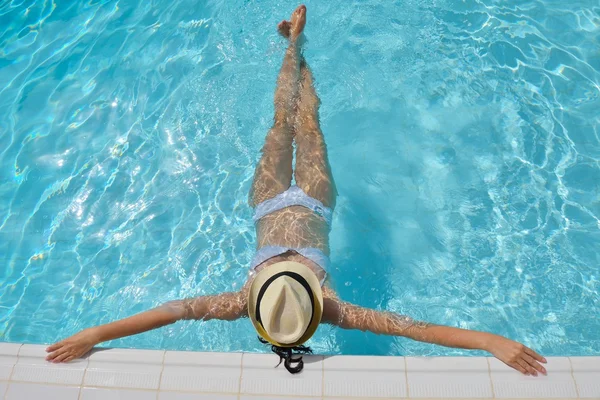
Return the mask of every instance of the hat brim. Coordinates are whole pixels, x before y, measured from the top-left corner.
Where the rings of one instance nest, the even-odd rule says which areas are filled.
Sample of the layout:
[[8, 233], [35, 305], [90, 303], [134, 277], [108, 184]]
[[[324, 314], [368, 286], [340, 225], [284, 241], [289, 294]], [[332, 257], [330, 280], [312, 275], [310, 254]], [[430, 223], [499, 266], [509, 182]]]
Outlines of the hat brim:
[[[323, 306], [323, 300], [321, 286], [317, 276], [310, 268], [301, 263], [290, 261], [283, 261], [271, 265], [259, 272], [254, 279], [250, 287], [248, 298], [248, 315], [254, 327], [260, 336], [272, 344], [281, 347], [293, 347], [305, 343], [315, 332], [322, 318]], [[256, 314], [256, 305], [258, 294], [263, 284], [273, 276], [284, 271], [298, 273], [306, 280], [313, 294], [314, 302], [312, 321], [300, 339], [293, 343], [280, 343], [270, 337], [261, 324], [257, 321]]]

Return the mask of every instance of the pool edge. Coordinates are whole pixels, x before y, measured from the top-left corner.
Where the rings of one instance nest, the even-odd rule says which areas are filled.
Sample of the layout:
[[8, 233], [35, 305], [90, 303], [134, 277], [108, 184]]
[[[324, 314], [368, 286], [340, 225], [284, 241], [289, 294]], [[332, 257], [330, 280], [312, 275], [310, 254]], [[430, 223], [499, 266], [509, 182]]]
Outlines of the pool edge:
[[84, 358], [68, 364], [52, 364], [45, 361], [45, 346], [0, 342], [0, 399], [51, 399], [72, 400], [130, 398], [135, 400], [158, 399], [164, 400], [205, 399], [227, 400], [240, 399], [389, 399], [418, 398], [422, 399], [465, 398], [476, 399], [511, 398], [600, 399], [600, 357], [548, 357], [548, 376], [525, 377], [492, 357], [392, 357], [370, 356], [306, 356], [304, 372], [292, 376], [282, 367], [274, 368], [278, 361], [276, 355], [248, 353], [215, 353], [99, 348]]

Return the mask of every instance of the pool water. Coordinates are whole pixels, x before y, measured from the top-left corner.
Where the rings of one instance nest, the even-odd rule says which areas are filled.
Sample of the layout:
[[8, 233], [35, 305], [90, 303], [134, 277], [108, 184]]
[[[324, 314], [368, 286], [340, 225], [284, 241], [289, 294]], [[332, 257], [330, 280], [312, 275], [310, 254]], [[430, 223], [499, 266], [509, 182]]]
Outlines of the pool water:
[[[486, 0], [308, 1], [305, 55], [314, 72], [322, 102], [321, 119], [339, 192], [331, 235], [333, 283], [343, 299], [367, 306], [408, 314], [419, 320], [498, 333], [522, 342], [545, 355], [600, 355], [600, 113], [600, 6], [596, 0]], [[256, 241], [247, 195], [264, 136], [272, 121], [274, 87], [285, 44], [274, 28], [297, 5], [286, 1], [112, 0], [108, 1], [10, 0], [0, 2], [0, 340], [47, 344], [88, 327], [131, 315], [173, 299], [239, 289], [245, 279]], [[109, 344], [114, 346], [219, 351], [265, 351], [247, 319], [234, 322], [184, 322]], [[320, 353], [395, 355], [463, 355], [476, 353], [324, 326], [309, 344]]]

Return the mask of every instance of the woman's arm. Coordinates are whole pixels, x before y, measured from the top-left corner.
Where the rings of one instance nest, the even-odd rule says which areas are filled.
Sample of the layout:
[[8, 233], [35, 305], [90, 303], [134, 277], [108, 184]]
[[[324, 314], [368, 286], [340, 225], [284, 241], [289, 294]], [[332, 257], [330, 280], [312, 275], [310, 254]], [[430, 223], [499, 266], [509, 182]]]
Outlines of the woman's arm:
[[161, 327], [183, 319], [209, 320], [214, 319], [232, 320], [242, 317], [246, 311], [246, 296], [241, 292], [235, 292], [211, 296], [203, 296], [192, 299], [174, 301], [166, 303], [156, 308], [121, 320], [91, 328], [86, 329], [64, 340], [50, 346], [46, 350], [49, 354], [46, 359], [53, 362], [66, 362], [82, 356], [98, 344], [107, 341], [137, 334]]
[[385, 335], [403, 336], [414, 340], [436, 344], [448, 347], [485, 350], [489, 352], [508, 365], [527, 375], [537, 376], [537, 371], [545, 374], [547, 370], [537, 362], [547, 362], [544, 358], [532, 350], [521, 344], [500, 336], [488, 333], [436, 325], [415, 321], [409, 317], [387, 312], [381, 312], [342, 302], [334, 298], [324, 299], [323, 322], [331, 323], [345, 329], [357, 329]]

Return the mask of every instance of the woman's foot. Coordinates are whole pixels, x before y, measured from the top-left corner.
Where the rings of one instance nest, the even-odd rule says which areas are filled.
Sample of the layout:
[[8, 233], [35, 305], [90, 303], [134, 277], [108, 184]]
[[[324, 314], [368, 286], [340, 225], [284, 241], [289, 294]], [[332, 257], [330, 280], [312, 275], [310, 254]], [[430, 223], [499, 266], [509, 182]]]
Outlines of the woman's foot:
[[303, 31], [306, 23], [306, 8], [304, 5], [300, 5], [291, 15], [290, 21], [285, 20], [278, 24], [278, 29], [280, 34], [285, 37], [291, 40], [291, 41], [295, 41], [299, 38]]

